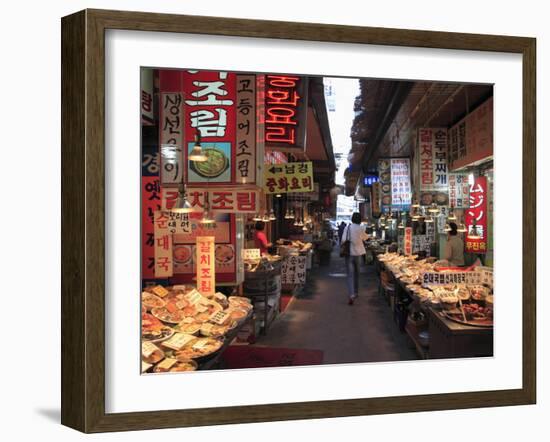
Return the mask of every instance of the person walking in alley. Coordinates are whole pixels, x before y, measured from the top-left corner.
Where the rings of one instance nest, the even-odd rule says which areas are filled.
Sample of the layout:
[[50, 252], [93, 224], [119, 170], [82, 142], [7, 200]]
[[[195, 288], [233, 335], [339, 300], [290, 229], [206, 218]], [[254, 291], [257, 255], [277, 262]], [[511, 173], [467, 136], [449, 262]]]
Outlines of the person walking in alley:
[[341, 241], [350, 241], [349, 254], [345, 259], [347, 276], [348, 296], [348, 304], [352, 305], [354, 301], [357, 297], [359, 292], [359, 273], [361, 256], [366, 254], [364, 243], [368, 236], [364, 229], [360, 226], [361, 220], [361, 216], [358, 212], [354, 212], [351, 218], [351, 222], [344, 230]]

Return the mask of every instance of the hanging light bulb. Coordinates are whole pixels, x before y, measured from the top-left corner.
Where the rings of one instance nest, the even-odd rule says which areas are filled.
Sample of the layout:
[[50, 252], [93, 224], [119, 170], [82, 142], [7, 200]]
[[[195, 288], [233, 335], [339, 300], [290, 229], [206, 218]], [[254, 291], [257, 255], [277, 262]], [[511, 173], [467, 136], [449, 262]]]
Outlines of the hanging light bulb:
[[451, 229], [450, 225], [448, 224], [450, 223], [446, 223], [444, 228], [444, 232], [449, 232]]
[[203, 226], [208, 227], [215, 227], [216, 223], [215, 221], [215, 217], [213, 215], [208, 203], [205, 204], [205, 209], [203, 212], [203, 216], [199, 223]]
[[433, 223], [434, 221], [434, 220], [431, 214], [429, 214], [424, 218], [424, 222], [427, 223]]
[[436, 203], [432, 203], [428, 209], [428, 212], [435, 214], [439, 213], [440, 210]]
[[195, 135], [195, 144], [191, 152], [189, 153], [188, 158], [190, 161], [199, 162], [204, 162], [208, 161], [208, 158], [204, 153], [201, 146], [201, 140], [200, 133], [197, 129], [197, 131]]
[[272, 221], [276, 220], [276, 216], [275, 216], [273, 208], [271, 208], [269, 215], [269, 220]]
[[462, 222], [461, 222], [457, 229], [457, 232], [463, 233], [467, 232], [467, 230], [466, 225]]
[[184, 183], [180, 184], [178, 190], [178, 195], [174, 206], [170, 210], [171, 212], [178, 213], [190, 213], [198, 211], [188, 202]]
[[405, 227], [404, 223], [402, 222], [404, 221], [401, 221], [398, 226], [398, 229], [404, 229]]
[[278, 193], [275, 195], [275, 197], [280, 198], [282, 197], [282, 194]]
[[253, 216], [253, 221], [261, 221], [263, 220], [259, 213], [256, 213], [254, 217]]
[[456, 221], [457, 219], [456, 215], [454, 211], [454, 208], [451, 207], [449, 211], [448, 218], [447, 216], [447, 221]]

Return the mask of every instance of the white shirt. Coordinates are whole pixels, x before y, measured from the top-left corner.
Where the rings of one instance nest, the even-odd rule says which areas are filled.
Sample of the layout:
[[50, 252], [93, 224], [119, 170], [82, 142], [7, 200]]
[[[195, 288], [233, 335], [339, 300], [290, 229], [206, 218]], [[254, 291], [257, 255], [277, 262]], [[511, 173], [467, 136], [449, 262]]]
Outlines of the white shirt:
[[349, 229], [350, 251], [350, 256], [360, 256], [366, 254], [366, 252], [363, 241], [364, 241], [369, 237], [362, 226], [358, 224], [350, 223], [344, 230], [342, 237], [342, 242], [348, 240], [348, 231]]

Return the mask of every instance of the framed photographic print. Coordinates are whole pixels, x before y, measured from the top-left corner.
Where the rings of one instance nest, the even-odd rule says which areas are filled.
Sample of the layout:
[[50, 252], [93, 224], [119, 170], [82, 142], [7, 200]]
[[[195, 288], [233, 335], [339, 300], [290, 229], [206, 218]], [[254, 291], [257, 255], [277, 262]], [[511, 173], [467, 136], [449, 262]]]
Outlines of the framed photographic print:
[[87, 10], [62, 18], [62, 423], [85, 433], [528, 404], [536, 403], [536, 269], [535, 40], [531, 38], [98, 10]]

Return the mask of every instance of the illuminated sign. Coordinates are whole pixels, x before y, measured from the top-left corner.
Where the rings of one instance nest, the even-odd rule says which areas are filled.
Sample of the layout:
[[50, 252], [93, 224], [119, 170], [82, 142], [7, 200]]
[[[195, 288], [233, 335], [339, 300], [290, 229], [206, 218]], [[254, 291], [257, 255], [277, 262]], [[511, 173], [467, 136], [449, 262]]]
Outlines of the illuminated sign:
[[288, 147], [304, 147], [305, 117], [305, 109], [307, 102], [307, 98], [306, 79], [298, 76], [278, 75], [266, 75], [265, 80], [265, 142], [268, 146], [273, 144]]
[[375, 183], [379, 181], [379, 176], [376, 174], [370, 174], [364, 177], [364, 185], [367, 186], [371, 186]]

